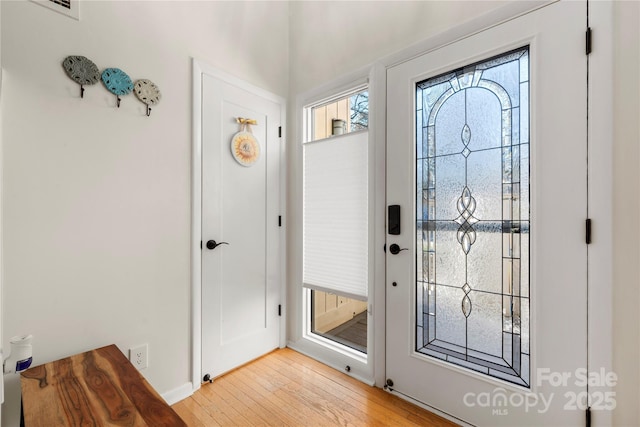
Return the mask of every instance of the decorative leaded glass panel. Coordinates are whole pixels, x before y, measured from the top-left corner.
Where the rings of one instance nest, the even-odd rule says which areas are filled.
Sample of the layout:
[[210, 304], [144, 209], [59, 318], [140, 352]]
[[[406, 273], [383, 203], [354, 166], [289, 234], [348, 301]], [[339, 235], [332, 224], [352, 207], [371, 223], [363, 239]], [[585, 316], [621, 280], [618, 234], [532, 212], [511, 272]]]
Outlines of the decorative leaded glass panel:
[[417, 295], [416, 350], [420, 353], [523, 386], [529, 387], [529, 132], [529, 48], [523, 48], [423, 81], [416, 85], [416, 153]]

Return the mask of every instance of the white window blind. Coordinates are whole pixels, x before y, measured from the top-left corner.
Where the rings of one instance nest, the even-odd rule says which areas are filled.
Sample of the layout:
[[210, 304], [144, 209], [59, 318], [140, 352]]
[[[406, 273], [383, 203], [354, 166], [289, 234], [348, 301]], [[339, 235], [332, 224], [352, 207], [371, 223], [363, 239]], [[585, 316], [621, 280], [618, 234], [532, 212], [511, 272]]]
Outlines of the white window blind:
[[367, 299], [368, 274], [368, 132], [362, 131], [304, 144], [303, 203], [303, 286], [313, 289], [359, 299]]

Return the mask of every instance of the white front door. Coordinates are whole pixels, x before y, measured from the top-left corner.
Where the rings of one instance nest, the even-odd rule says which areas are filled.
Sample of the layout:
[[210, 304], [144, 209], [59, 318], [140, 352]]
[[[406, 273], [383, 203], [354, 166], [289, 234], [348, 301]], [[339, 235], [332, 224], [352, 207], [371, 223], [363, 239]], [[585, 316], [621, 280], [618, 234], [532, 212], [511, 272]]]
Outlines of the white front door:
[[[262, 355], [278, 347], [280, 342], [280, 322], [279, 311], [281, 282], [280, 259], [280, 178], [281, 140], [279, 136], [284, 104], [279, 98], [232, 79], [226, 80], [206, 73], [202, 74], [202, 334], [202, 376], [209, 374], [213, 378]], [[256, 120], [247, 130], [237, 122], [238, 118]], [[243, 134], [237, 140], [237, 145], [233, 147], [232, 140], [240, 130], [245, 130], [254, 136]]]
[[587, 363], [587, 317], [585, 220], [586, 216], [586, 142], [587, 58], [585, 54], [586, 1], [555, 3], [388, 69], [387, 82], [387, 204], [401, 206], [402, 234], [387, 236], [387, 247], [394, 243], [409, 250], [387, 255], [387, 335], [386, 377], [390, 389], [475, 425], [583, 425], [585, 419], [583, 370]]

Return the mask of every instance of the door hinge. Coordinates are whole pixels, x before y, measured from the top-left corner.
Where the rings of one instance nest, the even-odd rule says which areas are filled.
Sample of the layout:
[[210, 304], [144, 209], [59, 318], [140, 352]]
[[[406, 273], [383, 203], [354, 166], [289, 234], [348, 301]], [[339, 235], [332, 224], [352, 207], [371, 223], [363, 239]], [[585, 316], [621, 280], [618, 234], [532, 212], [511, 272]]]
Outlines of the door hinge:
[[279, 126], [278, 131], [278, 137], [282, 137], [282, 128], [283, 127]]
[[202, 241], [201, 239], [200, 245], [200, 249], [202, 249]]
[[281, 227], [282, 225], [282, 216], [279, 216], [278, 219], [278, 226]]
[[591, 415], [590, 408], [589, 406], [586, 410], [586, 427], [591, 427]]
[[282, 314], [282, 307], [280, 303], [278, 306], [278, 316], [281, 316]]
[[586, 41], [585, 45], [586, 49], [586, 55], [589, 55], [592, 51], [592, 32], [590, 27], [588, 27], [586, 31]]
[[591, 220], [590, 218], [587, 218], [585, 224], [585, 238], [586, 244], [591, 244], [592, 227]]

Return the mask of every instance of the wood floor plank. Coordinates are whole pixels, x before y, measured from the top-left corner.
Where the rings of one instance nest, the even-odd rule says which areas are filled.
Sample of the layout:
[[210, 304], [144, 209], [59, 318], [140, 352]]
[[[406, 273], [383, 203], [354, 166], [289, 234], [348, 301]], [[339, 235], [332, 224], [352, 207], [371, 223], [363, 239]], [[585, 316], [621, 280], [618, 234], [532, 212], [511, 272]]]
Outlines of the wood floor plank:
[[236, 408], [229, 404], [209, 387], [203, 386], [196, 395], [192, 396], [192, 397], [200, 402], [205, 410], [215, 418], [217, 419], [220, 424], [224, 426], [245, 425], [250, 425], [249, 420], [240, 412]]
[[308, 405], [306, 400], [302, 399], [297, 393], [291, 393], [284, 388], [290, 381], [283, 382], [274, 375], [269, 373], [270, 369], [262, 365], [253, 365], [247, 367], [246, 371], [250, 374], [255, 381], [260, 383], [276, 397], [279, 401], [284, 402], [285, 407], [294, 414], [296, 414], [297, 420], [301, 422], [297, 425], [312, 425], [317, 424], [317, 420], [322, 414]]
[[220, 387], [216, 387], [215, 384], [211, 384], [207, 387], [210, 388], [229, 404], [231, 405], [249, 421], [251, 425], [257, 426], [268, 425], [272, 422], [277, 422], [269, 416], [265, 416], [263, 412], [254, 401], [241, 394], [238, 394], [238, 390], [234, 389], [232, 378], [234, 376], [230, 376], [219, 379]]
[[[425, 425], [425, 421], [412, 419], [410, 412], [397, 409], [396, 402], [389, 401], [389, 396], [397, 400], [396, 396], [392, 396], [382, 390], [364, 385], [348, 376], [319, 363], [314, 363], [313, 368], [322, 371], [326, 369], [332, 377], [326, 377], [320, 371], [318, 374], [322, 379], [317, 380], [326, 382], [332, 389], [342, 388], [348, 391], [350, 400], [354, 400], [366, 405], [374, 412], [378, 411], [383, 414], [383, 418], [393, 425]], [[344, 380], [349, 383], [344, 383], [339, 380]], [[363, 393], [353, 393], [354, 390]], [[359, 386], [354, 389], [354, 385]]]
[[338, 426], [361, 427], [405, 426], [410, 427], [423, 426], [448, 427], [456, 425], [379, 388], [369, 386], [345, 374], [290, 349], [280, 349], [214, 380], [213, 384], [204, 384], [196, 394], [172, 406], [188, 425], [193, 427], [214, 426], [307, 426], [311, 427]]
[[330, 367], [307, 357], [293, 350], [287, 348], [277, 353], [277, 356], [288, 359], [292, 363], [296, 361], [309, 365], [321, 372], [332, 380], [349, 388], [359, 395], [364, 396], [383, 405], [389, 410], [402, 410], [406, 415], [408, 419], [411, 419], [421, 425], [438, 426], [449, 426], [456, 425], [449, 421], [408, 402], [381, 389], [372, 387], [364, 387], [361, 382]]
[[[267, 424], [288, 426], [292, 426], [296, 425], [296, 419], [285, 412], [277, 405], [270, 401], [268, 397], [261, 394], [258, 390], [260, 386], [255, 386], [250, 382], [241, 381], [246, 375], [242, 375], [242, 370], [238, 370], [233, 376], [229, 376], [230, 384], [236, 398], [246, 405], [251, 407], [255, 407], [261, 418], [265, 419], [265, 413], [269, 416], [266, 418]], [[247, 389], [251, 389], [256, 393], [243, 393]]]
[[222, 426], [232, 426], [238, 423], [229, 417], [228, 411], [224, 404], [223, 405], [217, 404], [213, 402], [206, 396], [204, 392], [198, 392], [192, 396], [195, 401], [197, 401], [204, 410], [209, 415], [216, 420], [216, 422]]
[[174, 409], [189, 426], [196, 427], [210, 427], [208, 426], [216, 427], [221, 425], [211, 415], [202, 408], [195, 399], [186, 399], [173, 406]]
[[304, 401], [299, 400], [293, 403], [290, 396], [278, 389], [275, 389], [270, 385], [266, 387], [260, 383], [265, 370], [257, 373], [249, 369], [244, 369], [237, 373], [239, 377], [248, 387], [252, 387], [265, 400], [271, 405], [276, 407], [281, 418], [287, 425], [296, 426], [312, 424], [316, 414], [306, 406]]
[[285, 389], [296, 394], [305, 401], [306, 405], [312, 407], [328, 420], [334, 425], [353, 426], [363, 426], [367, 425], [356, 415], [349, 412], [342, 401], [333, 401], [313, 385], [313, 383], [301, 375], [300, 372], [291, 369], [283, 362], [274, 358], [265, 358], [262, 363], [272, 368], [276, 375], [293, 380], [285, 386]]
[[381, 425], [404, 425], [419, 426], [423, 424], [412, 422], [409, 417], [409, 413], [401, 413], [399, 414], [394, 411], [390, 411], [382, 405], [363, 395], [353, 393], [351, 389], [342, 384], [336, 382], [318, 372], [310, 365], [304, 365], [294, 362], [289, 366], [301, 370], [313, 380], [316, 385], [337, 398], [347, 403], [360, 411], [367, 414], [367, 418], [373, 423], [381, 423]]
[[242, 425], [251, 426], [258, 426], [263, 425], [267, 421], [260, 418], [255, 412], [252, 407], [248, 407], [234, 397], [230, 392], [228, 382], [223, 379], [218, 379], [219, 386], [211, 385], [205, 388], [211, 391], [210, 395], [219, 403], [219, 408], [229, 412], [235, 411], [231, 421], [234, 423], [239, 421]]
[[[188, 426], [197, 427], [206, 427], [206, 425], [198, 419], [196, 413], [199, 413], [201, 411], [194, 411], [189, 408], [187, 408], [185, 403], [182, 401], [173, 405], [173, 408], [176, 412], [183, 420]], [[188, 398], [184, 400], [189, 400]]]
[[284, 369], [299, 372], [300, 376], [312, 381], [316, 393], [329, 400], [336, 399], [342, 404], [345, 411], [353, 415], [359, 420], [364, 422], [367, 426], [382, 425], [388, 425], [390, 420], [385, 420], [387, 417], [372, 408], [366, 400], [362, 400], [354, 399], [349, 389], [327, 379], [308, 366], [303, 365], [296, 363], [288, 363], [283, 361]]

